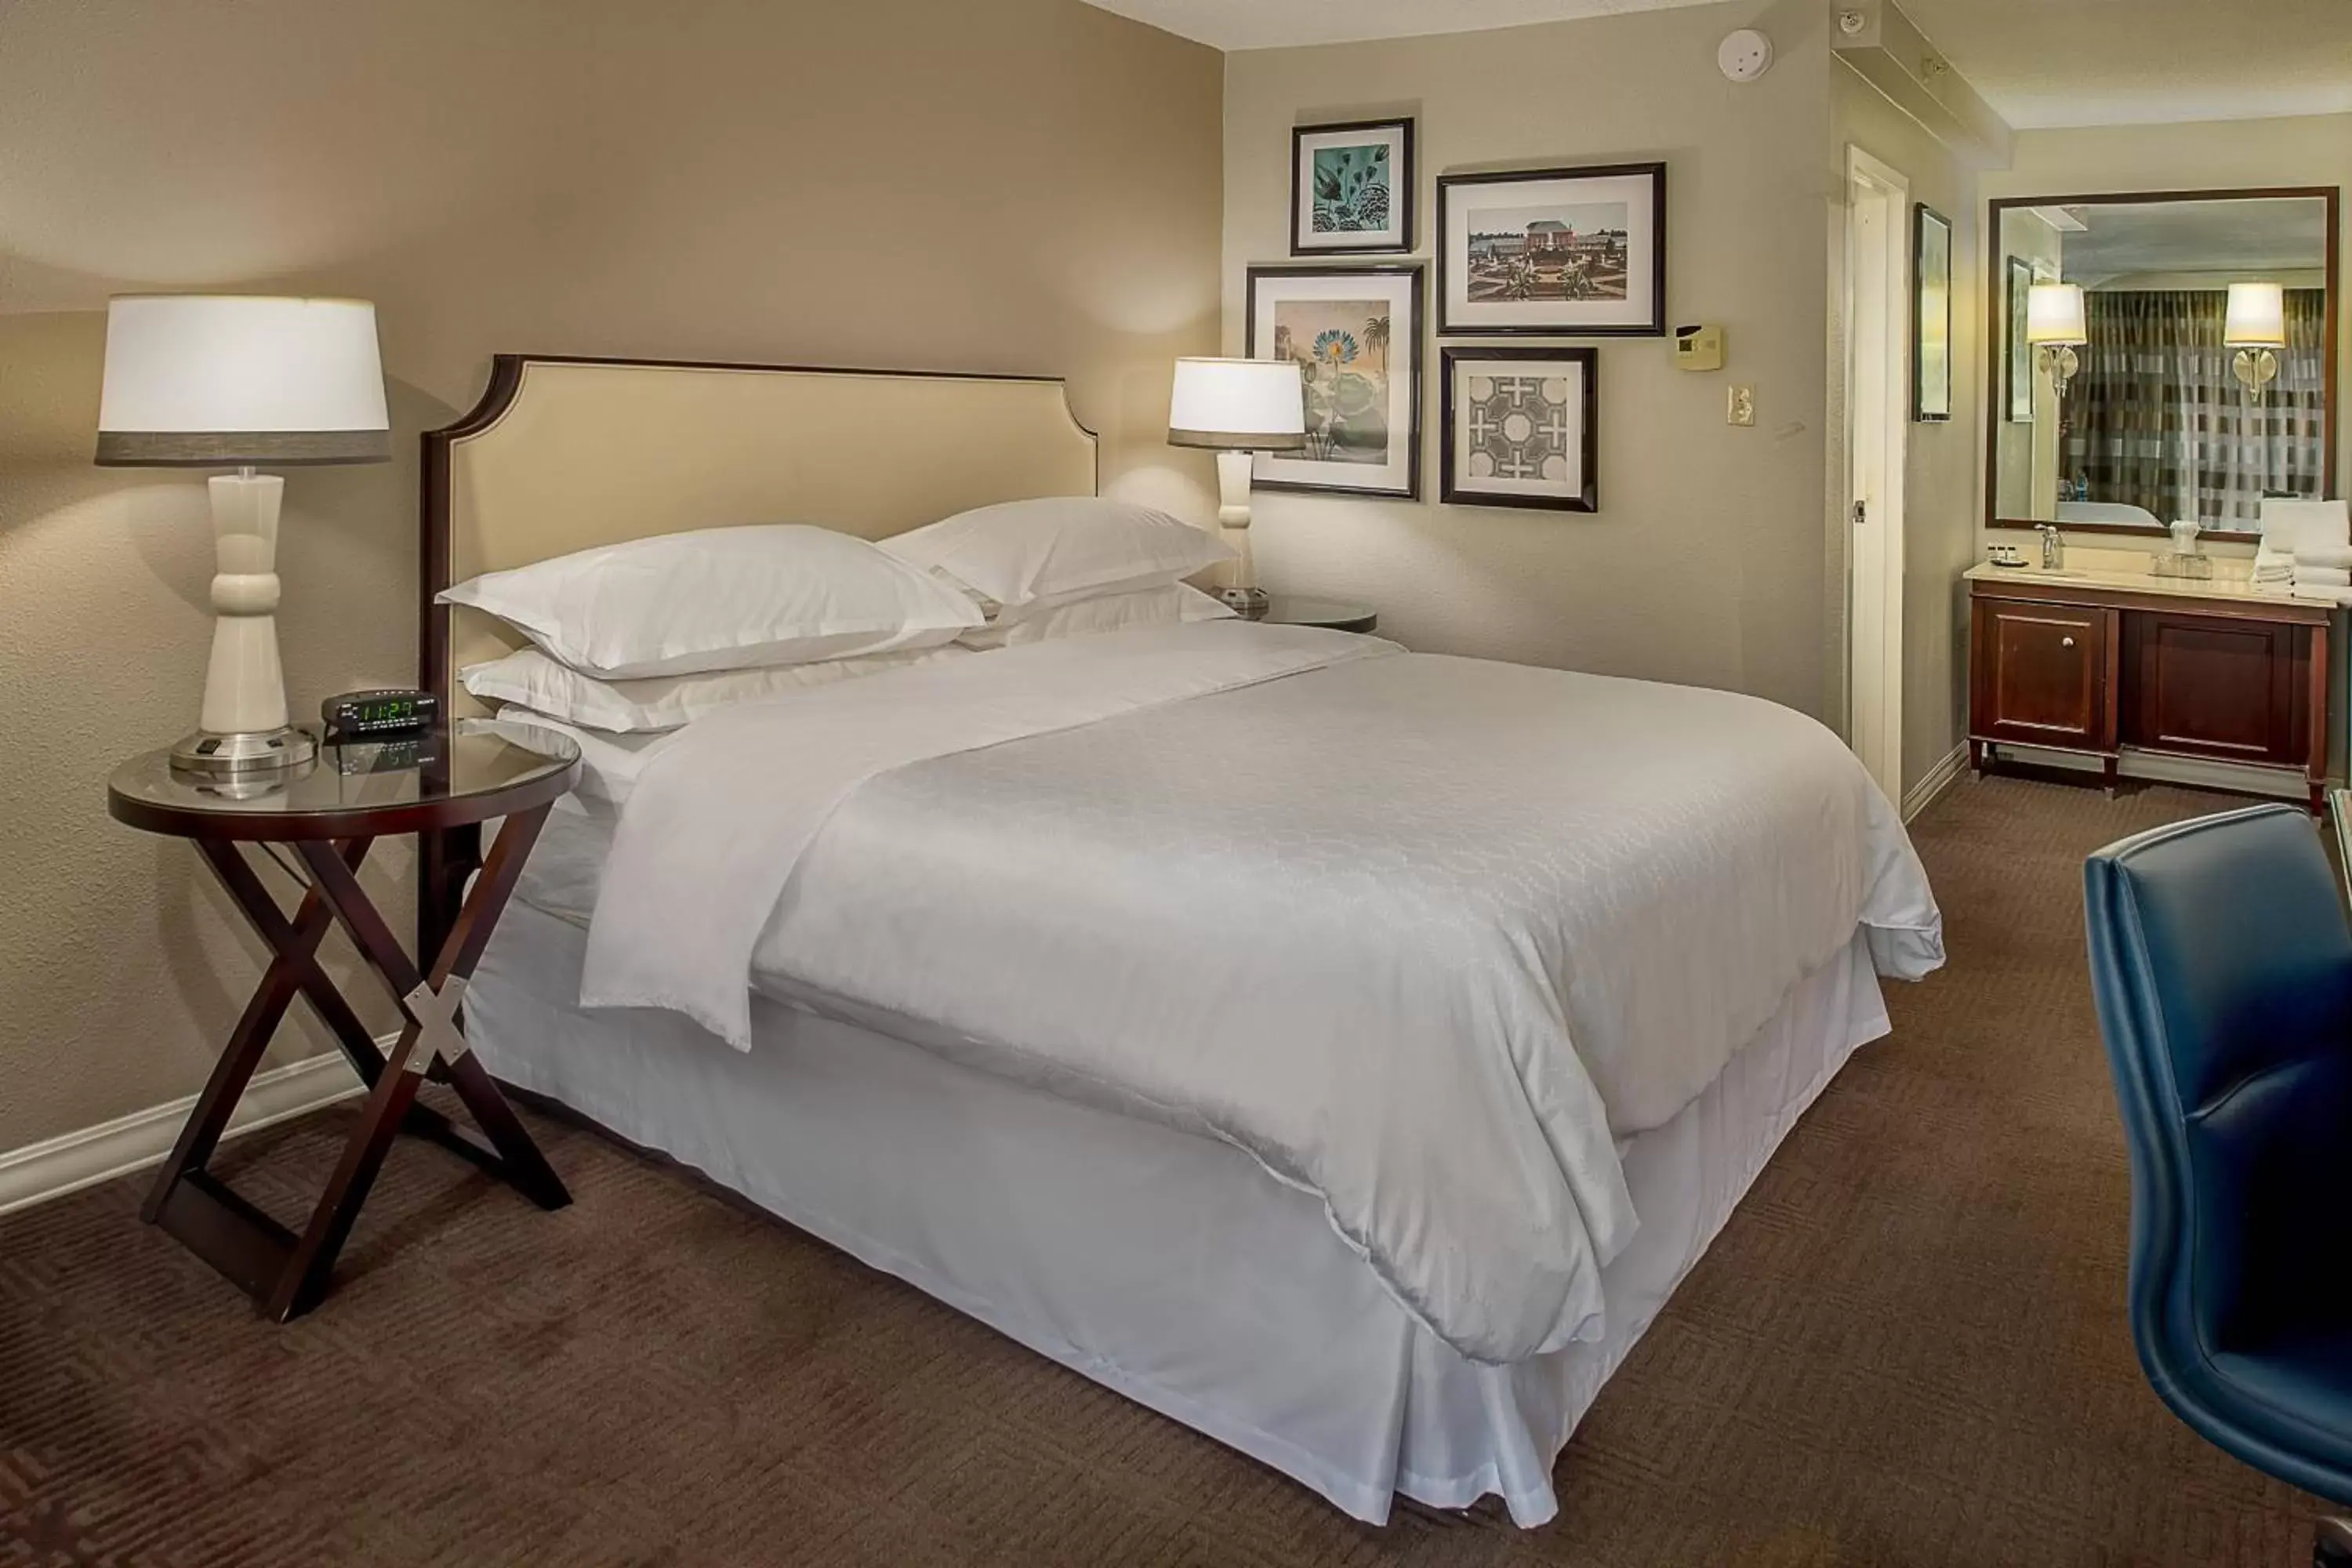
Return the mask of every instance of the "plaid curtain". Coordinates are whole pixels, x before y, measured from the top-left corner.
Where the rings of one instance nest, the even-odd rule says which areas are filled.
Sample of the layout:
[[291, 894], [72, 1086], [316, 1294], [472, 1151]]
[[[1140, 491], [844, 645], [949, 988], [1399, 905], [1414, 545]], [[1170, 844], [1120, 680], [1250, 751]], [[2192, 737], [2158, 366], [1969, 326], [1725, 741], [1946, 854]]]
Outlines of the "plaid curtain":
[[2263, 493], [2318, 497], [2324, 470], [2324, 292], [2294, 289], [2285, 292], [2288, 347], [2279, 357], [2279, 373], [2259, 403], [2249, 399], [2231, 372], [2235, 352], [2223, 345], [2227, 290], [2095, 290], [2084, 297], [2089, 343], [2080, 350], [2081, 368], [2068, 388], [2061, 420], [2067, 477], [2087, 481], [2088, 499], [2139, 505], [2163, 521], [2192, 516], [2209, 530], [2255, 531]]

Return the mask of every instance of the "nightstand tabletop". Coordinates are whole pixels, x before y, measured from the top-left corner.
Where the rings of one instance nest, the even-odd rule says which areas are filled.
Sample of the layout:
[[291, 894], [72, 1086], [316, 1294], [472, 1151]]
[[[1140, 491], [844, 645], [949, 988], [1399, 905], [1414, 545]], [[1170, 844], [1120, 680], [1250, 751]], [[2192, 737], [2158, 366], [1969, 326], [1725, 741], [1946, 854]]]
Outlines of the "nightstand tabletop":
[[109, 780], [109, 808], [115, 818], [142, 830], [180, 837], [273, 841], [394, 834], [475, 823], [545, 805], [564, 794], [576, 779], [581, 756], [575, 742], [555, 731], [491, 720], [458, 720], [453, 728], [424, 731], [425, 762], [404, 739], [321, 745], [316, 761], [300, 768], [248, 775], [230, 783], [173, 769], [167, 750], [152, 751], [123, 763]]
[[1378, 616], [1375, 607], [1362, 603], [1312, 596], [1277, 594], [1271, 596], [1269, 613], [1263, 618], [1269, 624], [1315, 626], [1367, 634], [1376, 629]]

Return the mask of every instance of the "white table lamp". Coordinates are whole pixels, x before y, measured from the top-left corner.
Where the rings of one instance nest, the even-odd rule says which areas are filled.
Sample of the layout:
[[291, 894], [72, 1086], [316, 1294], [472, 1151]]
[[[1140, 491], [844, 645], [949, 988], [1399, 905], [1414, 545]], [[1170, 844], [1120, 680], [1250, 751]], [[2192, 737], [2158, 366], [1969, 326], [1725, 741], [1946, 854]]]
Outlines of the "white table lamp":
[[1171, 445], [1216, 450], [1220, 489], [1219, 522], [1237, 553], [1231, 584], [1220, 596], [1245, 618], [1263, 618], [1270, 605], [1267, 595], [1257, 586], [1248, 532], [1253, 453], [1297, 450], [1305, 446], [1303, 380], [1297, 362], [1200, 357], [1177, 360], [1171, 397], [1168, 439]]
[[2086, 317], [2083, 291], [2077, 283], [2034, 283], [2029, 289], [2026, 342], [2037, 349], [2060, 399], [2063, 397], [2067, 383], [2080, 367], [2075, 348], [2087, 343]]
[[100, 466], [236, 467], [208, 480], [217, 558], [211, 593], [216, 618], [198, 730], [173, 748], [173, 763], [218, 775], [294, 765], [315, 755], [314, 739], [289, 724], [273, 616], [280, 596], [274, 559], [284, 479], [255, 472], [255, 466], [381, 462], [390, 458], [389, 426], [373, 305], [358, 300], [247, 296], [135, 295], [110, 300], [96, 460]]
[[2229, 285], [2224, 333], [2224, 345], [2237, 350], [2232, 365], [2233, 374], [2250, 397], [2258, 397], [2278, 373], [2277, 352], [2287, 346], [2283, 285], [2273, 282], [2241, 282]]

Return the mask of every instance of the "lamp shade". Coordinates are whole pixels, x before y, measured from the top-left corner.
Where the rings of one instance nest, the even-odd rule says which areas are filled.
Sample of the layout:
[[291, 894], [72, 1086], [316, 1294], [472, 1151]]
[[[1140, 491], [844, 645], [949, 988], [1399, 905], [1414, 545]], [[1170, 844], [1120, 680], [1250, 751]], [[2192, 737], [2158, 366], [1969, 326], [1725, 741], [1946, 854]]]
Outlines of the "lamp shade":
[[2083, 290], [2079, 285], [2068, 283], [2035, 283], [2029, 289], [2026, 336], [2029, 345], [2071, 346], [2087, 343]]
[[383, 461], [390, 458], [389, 426], [373, 304], [360, 300], [217, 295], [134, 295], [110, 300], [96, 460], [103, 466], [195, 466], [316, 464]]
[[2286, 343], [2283, 285], [2273, 282], [2239, 282], [2229, 286], [2224, 340], [2227, 347], [2284, 349]]
[[1171, 445], [1233, 450], [1292, 450], [1305, 445], [1303, 382], [1296, 362], [1220, 358], [1181, 358], [1176, 362], [1168, 439]]

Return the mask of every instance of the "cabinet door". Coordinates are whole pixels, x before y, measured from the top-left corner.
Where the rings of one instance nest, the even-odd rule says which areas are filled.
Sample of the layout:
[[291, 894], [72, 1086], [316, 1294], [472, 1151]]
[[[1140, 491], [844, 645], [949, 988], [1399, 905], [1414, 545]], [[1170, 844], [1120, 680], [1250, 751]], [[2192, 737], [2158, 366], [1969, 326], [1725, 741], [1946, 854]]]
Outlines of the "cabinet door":
[[2133, 676], [2123, 718], [2123, 739], [2136, 747], [2250, 763], [2301, 765], [2308, 748], [2305, 690], [2309, 643], [2296, 626], [2168, 612], [2136, 611], [2126, 618], [2125, 660]]
[[2113, 611], [2037, 602], [1979, 598], [1972, 601], [1974, 649], [1970, 731], [1977, 739], [2105, 752], [2113, 749], [2108, 652]]

